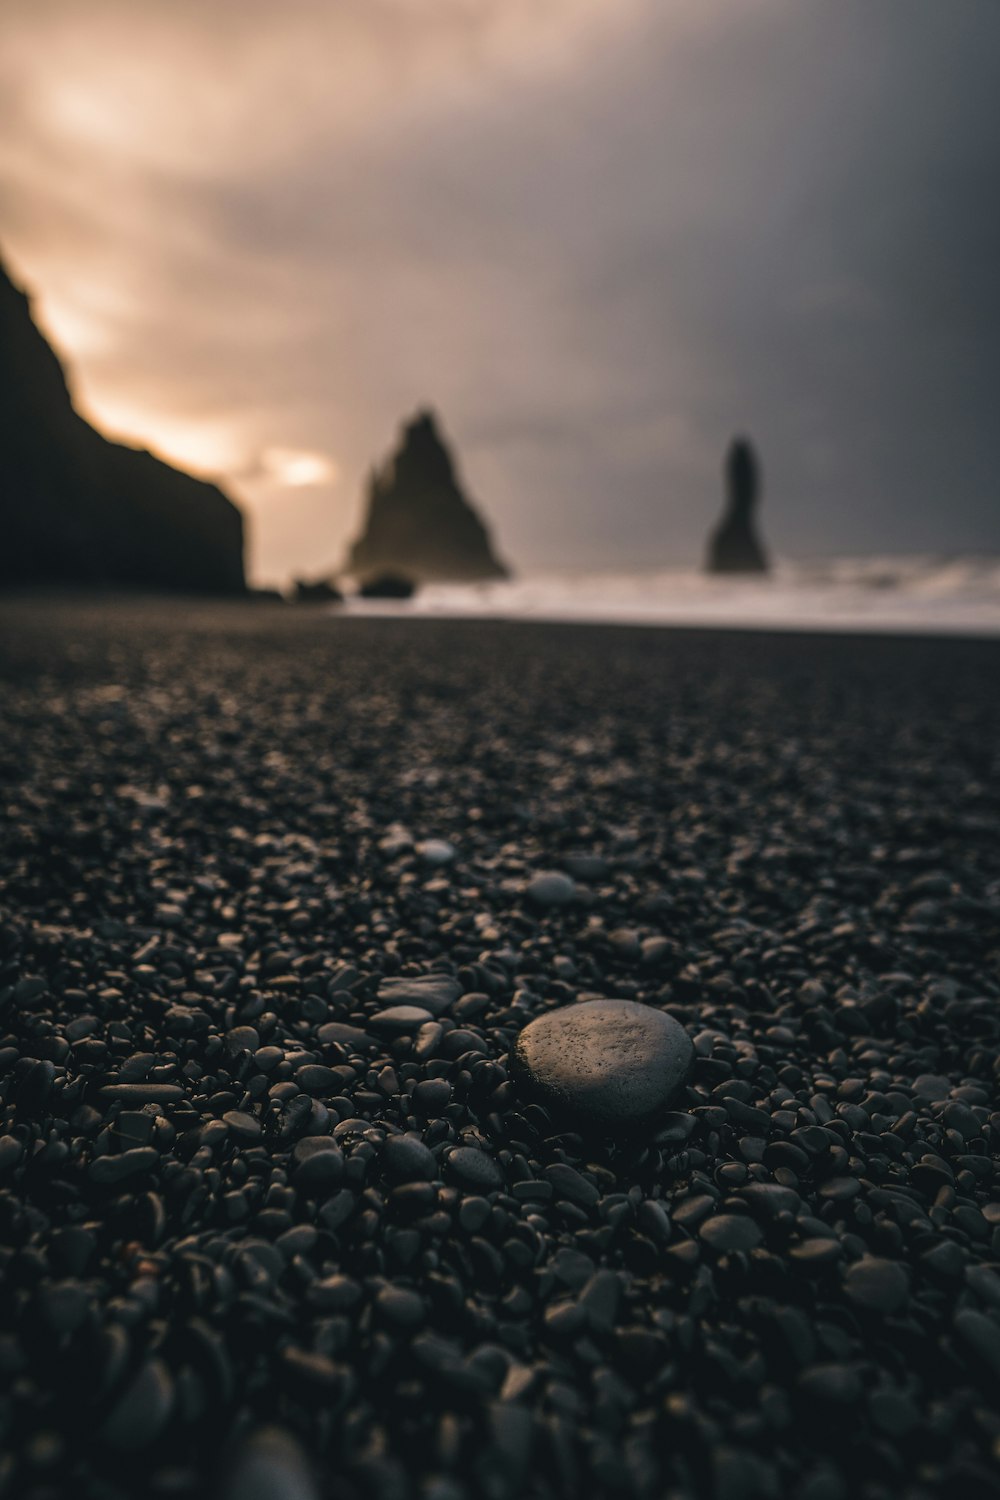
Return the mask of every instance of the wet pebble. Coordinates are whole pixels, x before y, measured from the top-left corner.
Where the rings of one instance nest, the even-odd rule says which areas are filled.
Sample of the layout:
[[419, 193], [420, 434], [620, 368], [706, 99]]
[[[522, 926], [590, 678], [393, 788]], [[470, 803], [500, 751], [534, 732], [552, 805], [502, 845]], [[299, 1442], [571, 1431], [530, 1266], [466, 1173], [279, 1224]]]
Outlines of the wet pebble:
[[107, 1155], [96, 1158], [90, 1165], [89, 1176], [91, 1181], [102, 1186], [118, 1184], [153, 1169], [159, 1163], [159, 1154], [153, 1147], [131, 1149], [117, 1155]]
[[545, 1180], [551, 1184], [557, 1196], [584, 1207], [591, 1207], [598, 1202], [600, 1194], [595, 1184], [572, 1166], [556, 1162], [545, 1169]]
[[460, 1147], [449, 1152], [446, 1158], [446, 1164], [449, 1175], [463, 1187], [480, 1192], [484, 1192], [499, 1188], [503, 1182], [503, 1173], [494, 1159], [481, 1150], [470, 1147]]
[[432, 1020], [431, 1012], [425, 1007], [407, 1004], [391, 1006], [377, 1012], [368, 1018], [368, 1024], [377, 1031], [391, 1033], [402, 1033], [415, 1031], [426, 1023]]
[[135, 1082], [107, 1085], [100, 1090], [101, 1097], [108, 1100], [119, 1100], [132, 1106], [148, 1103], [167, 1104], [179, 1102], [184, 1096], [183, 1088], [176, 1084], [163, 1084], [151, 1082]]
[[432, 1152], [418, 1137], [405, 1135], [390, 1138], [386, 1143], [383, 1159], [387, 1173], [401, 1181], [433, 1180], [437, 1175], [437, 1162]]
[[399, 1286], [387, 1286], [377, 1293], [374, 1304], [377, 1315], [384, 1322], [395, 1328], [410, 1330], [417, 1328], [423, 1323], [425, 1315], [425, 1307], [422, 1299], [415, 1291]]
[[414, 847], [414, 851], [422, 862], [431, 867], [437, 868], [451, 864], [458, 855], [454, 845], [447, 840], [436, 838], [430, 838], [418, 842]]
[[166, 1364], [161, 1359], [152, 1359], [143, 1364], [117, 1399], [100, 1429], [100, 1439], [113, 1448], [127, 1453], [147, 1448], [162, 1432], [170, 1416], [174, 1399], [174, 1384]]
[[379, 987], [378, 1000], [389, 1009], [405, 1006], [413, 1006], [436, 1016], [450, 1010], [461, 994], [461, 986], [459, 982], [447, 975], [430, 974], [411, 977], [401, 976], [382, 980]]
[[286, 1430], [264, 1426], [252, 1431], [231, 1459], [221, 1489], [222, 1500], [319, 1500], [319, 1493], [306, 1458], [298, 1441]]
[[576, 898], [576, 885], [571, 876], [559, 871], [543, 871], [533, 876], [528, 882], [525, 888], [526, 898], [537, 907], [545, 909], [566, 907], [573, 903]]
[[440, 1115], [451, 1101], [452, 1095], [452, 1086], [445, 1077], [434, 1079], [424, 1079], [418, 1082], [413, 1092], [413, 1104], [424, 1114], [430, 1116]]
[[294, 1168], [294, 1180], [297, 1187], [314, 1191], [332, 1188], [341, 1181], [344, 1171], [344, 1155], [334, 1140], [326, 1136], [310, 1136], [296, 1143], [292, 1153]]
[[880, 1257], [864, 1256], [847, 1268], [844, 1280], [845, 1294], [855, 1305], [869, 1311], [887, 1314], [895, 1313], [906, 1301], [909, 1291], [909, 1277], [905, 1268], [897, 1263]]
[[222, 1116], [223, 1121], [229, 1129], [234, 1139], [243, 1143], [250, 1143], [255, 1141], [261, 1136], [261, 1126], [259, 1120], [244, 1111], [234, 1110], [227, 1110]]
[[763, 1235], [759, 1225], [747, 1215], [723, 1214], [712, 1216], [704, 1220], [698, 1230], [699, 1238], [714, 1251], [719, 1254], [726, 1254], [737, 1251], [751, 1251], [762, 1243]]
[[847, 1365], [831, 1363], [814, 1365], [800, 1373], [797, 1383], [800, 1394], [825, 1407], [849, 1406], [859, 1401], [863, 1391], [863, 1383], [857, 1370]]
[[973, 1355], [989, 1369], [993, 1378], [1000, 1378], [1000, 1321], [970, 1308], [959, 1310], [954, 1319], [955, 1335], [965, 1350]]

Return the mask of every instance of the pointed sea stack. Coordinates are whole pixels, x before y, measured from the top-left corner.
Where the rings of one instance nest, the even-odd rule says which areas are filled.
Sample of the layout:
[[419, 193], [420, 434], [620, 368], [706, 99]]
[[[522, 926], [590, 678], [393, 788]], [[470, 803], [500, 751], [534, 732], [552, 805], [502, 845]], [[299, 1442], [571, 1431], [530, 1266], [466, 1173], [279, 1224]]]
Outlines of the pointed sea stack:
[[217, 487], [178, 470], [146, 452], [107, 440], [76, 412], [60, 361], [33, 321], [29, 301], [0, 266], [0, 586], [104, 586], [228, 595], [245, 593], [242, 513]]
[[757, 535], [754, 516], [759, 490], [759, 465], [752, 445], [745, 438], [737, 438], [730, 444], [725, 465], [727, 503], [724, 517], [710, 535], [706, 567], [708, 572], [767, 572], [769, 565], [762, 545]]
[[432, 412], [421, 412], [404, 427], [400, 445], [390, 460], [370, 477], [364, 530], [350, 551], [344, 570], [363, 579], [389, 571], [417, 581], [476, 581], [508, 577], [508, 570], [494, 553], [489, 532], [459, 486], [450, 452], [440, 435]]

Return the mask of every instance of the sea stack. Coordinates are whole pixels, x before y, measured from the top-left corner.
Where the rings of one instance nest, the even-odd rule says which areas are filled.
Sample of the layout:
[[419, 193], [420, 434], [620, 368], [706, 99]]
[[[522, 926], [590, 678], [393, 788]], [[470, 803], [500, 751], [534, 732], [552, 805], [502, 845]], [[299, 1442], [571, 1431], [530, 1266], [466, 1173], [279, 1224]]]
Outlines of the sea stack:
[[244, 594], [243, 523], [240, 511], [215, 485], [192, 477], [146, 452], [106, 439], [76, 412], [61, 363], [33, 321], [29, 300], [0, 266], [0, 585], [104, 586], [224, 595]]
[[750, 441], [744, 438], [736, 438], [731, 443], [725, 460], [726, 509], [722, 519], [710, 535], [706, 568], [710, 573], [732, 572], [762, 573], [768, 571], [768, 560], [757, 534], [754, 515], [760, 489], [758, 460]]
[[364, 580], [386, 571], [417, 581], [476, 581], [508, 577], [508, 569], [495, 555], [489, 531], [460, 488], [451, 454], [439, 432], [434, 414], [424, 410], [404, 426], [397, 451], [383, 466], [372, 473], [368, 490], [366, 515], [362, 533], [351, 549], [344, 570]]

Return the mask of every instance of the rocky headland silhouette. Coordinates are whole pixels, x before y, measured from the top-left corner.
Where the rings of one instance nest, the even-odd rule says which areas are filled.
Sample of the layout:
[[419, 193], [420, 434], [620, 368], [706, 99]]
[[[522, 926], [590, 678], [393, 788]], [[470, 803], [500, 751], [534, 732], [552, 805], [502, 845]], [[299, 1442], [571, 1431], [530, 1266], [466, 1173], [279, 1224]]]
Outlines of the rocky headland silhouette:
[[364, 580], [381, 573], [393, 573], [415, 581], [472, 581], [506, 578], [510, 572], [496, 555], [488, 529], [460, 487], [451, 454], [441, 435], [433, 412], [423, 410], [404, 426], [399, 446], [391, 458], [370, 476], [364, 530], [351, 547], [344, 570]]
[[61, 362], [32, 319], [30, 300], [0, 265], [0, 585], [104, 586], [228, 595], [245, 594], [243, 517], [236, 505], [213, 484], [192, 477], [149, 453], [105, 438], [76, 411]]
[[706, 567], [708, 572], [721, 573], [747, 572], [752, 573], [767, 573], [769, 566], [764, 549], [757, 534], [755, 516], [759, 493], [759, 464], [752, 444], [746, 438], [737, 438], [730, 444], [725, 461], [726, 509], [722, 519], [710, 534]]

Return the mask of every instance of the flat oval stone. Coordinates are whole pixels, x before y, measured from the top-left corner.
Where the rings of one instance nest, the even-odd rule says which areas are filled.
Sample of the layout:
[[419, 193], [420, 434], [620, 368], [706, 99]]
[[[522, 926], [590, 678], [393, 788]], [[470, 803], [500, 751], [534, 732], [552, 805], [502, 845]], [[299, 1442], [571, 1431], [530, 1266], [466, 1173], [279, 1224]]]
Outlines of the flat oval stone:
[[431, 1181], [437, 1176], [437, 1162], [429, 1148], [414, 1134], [390, 1138], [386, 1143], [383, 1160], [390, 1175], [404, 1182]]
[[450, 1174], [458, 1180], [460, 1184], [470, 1190], [482, 1192], [498, 1189], [503, 1183], [502, 1172], [494, 1159], [481, 1150], [471, 1147], [462, 1147], [452, 1150], [448, 1155], [446, 1164]]
[[757, 1247], [763, 1239], [763, 1234], [759, 1226], [752, 1218], [738, 1214], [719, 1214], [706, 1219], [699, 1229], [699, 1237], [712, 1249], [721, 1254], [739, 1251], [749, 1251]]
[[855, 1305], [874, 1312], [892, 1314], [906, 1301], [909, 1293], [909, 1276], [905, 1267], [891, 1260], [866, 1255], [848, 1267], [845, 1277], [845, 1293]]
[[378, 1000], [392, 1007], [411, 1005], [425, 1010], [436, 1016], [449, 1009], [462, 993], [460, 982], [449, 976], [440, 973], [406, 977], [402, 976], [383, 979], [379, 985]]
[[570, 904], [576, 899], [576, 887], [573, 878], [560, 871], [544, 871], [538, 873], [529, 880], [525, 888], [525, 893], [530, 902], [541, 908], [562, 907]]
[[328, 1136], [312, 1136], [298, 1141], [292, 1151], [292, 1159], [295, 1169], [294, 1179], [296, 1187], [310, 1188], [335, 1185], [343, 1177], [344, 1163], [343, 1154], [333, 1139]]
[[229, 1110], [223, 1114], [222, 1118], [236, 1140], [244, 1142], [249, 1142], [261, 1137], [261, 1126], [259, 1121], [247, 1112], [238, 1110]]
[[368, 1024], [376, 1030], [402, 1033], [415, 1030], [425, 1023], [434, 1019], [426, 1008], [410, 1005], [395, 1005], [380, 1011], [368, 1018]]
[[693, 1045], [685, 1030], [674, 1018], [656, 1008], [625, 1000], [595, 1000], [571, 1004], [535, 1019], [519, 1034], [511, 1053], [512, 1074], [517, 1086], [556, 1112], [572, 1119], [579, 1128], [612, 1132], [633, 1129], [651, 1122], [670, 1105], [690, 1074], [694, 1058]]
[[317, 1039], [324, 1045], [337, 1044], [358, 1050], [369, 1049], [376, 1045], [375, 1040], [361, 1028], [348, 1024], [336, 1022], [329, 1022], [320, 1026], [317, 1032]]
[[455, 847], [449, 841], [435, 838], [419, 841], [414, 847], [415, 853], [426, 864], [433, 867], [439, 867], [453, 862], [457, 854]]

